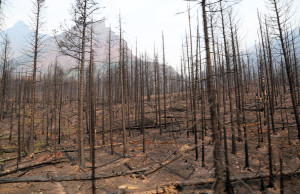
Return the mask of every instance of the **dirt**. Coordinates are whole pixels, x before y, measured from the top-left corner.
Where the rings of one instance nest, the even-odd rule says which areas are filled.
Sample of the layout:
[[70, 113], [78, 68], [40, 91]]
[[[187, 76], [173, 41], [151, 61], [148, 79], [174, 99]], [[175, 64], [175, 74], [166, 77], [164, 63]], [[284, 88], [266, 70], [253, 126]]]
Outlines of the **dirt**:
[[[185, 100], [173, 95], [171, 100], [172, 104], [167, 106], [168, 122], [175, 121], [175, 117], [180, 121], [179, 125], [175, 123], [167, 126], [160, 137], [158, 128], [147, 128], [145, 132], [146, 140], [146, 152], [143, 153], [142, 135], [138, 129], [131, 129], [131, 135], [128, 139], [128, 158], [121, 157], [123, 152], [120, 116], [121, 112], [117, 111], [114, 123], [114, 130], [115, 154], [111, 156], [109, 137], [108, 112], [105, 113], [105, 146], [101, 147], [102, 143], [102, 116], [101, 106], [97, 110], [96, 163], [96, 167], [114, 161], [112, 163], [96, 169], [96, 175], [110, 175], [115, 173], [128, 171], [159, 166], [158, 162], [164, 162], [166, 158], [171, 159], [180, 156], [177, 160], [146, 176], [141, 173], [134, 173], [129, 175], [96, 180], [97, 193], [120, 193], [124, 192], [135, 193], [212, 193], [212, 185], [200, 186], [190, 186], [182, 188], [177, 188], [169, 184], [174, 183], [193, 180], [208, 180], [214, 178], [212, 136], [208, 119], [206, 123], [208, 129], [204, 138], [205, 152], [205, 166], [202, 166], [201, 155], [201, 132], [198, 133], [199, 159], [195, 161], [194, 136], [191, 131], [188, 138], [186, 131], [186, 111]], [[47, 149], [47, 151], [34, 155], [33, 160], [28, 156], [22, 159], [20, 166], [41, 162], [53, 157], [61, 157], [65, 157], [65, 162], [54, 165], [49, 165], [37, 168], [31, 169], [22, 176], [56, 176], [60, 177], [78, 174], [91, 174], [91, 164], [89, 158], [89, 150], [85, 150], [86, 168], [84, 172], [78, 168], [78, 161], [77, 152], [67, 152], [76, 165], [72, 165], [71, 161], [66, 156], [64, 150], [70, 150], [76, 148], [76, 114], [67, 112], [67, 110], [76, 110], [76, 103], [70, 104], [66, 103], [63, 108], [67, 114], [63, 116], [61, 147], [55, 145], [57, 135], [53, 134], [50, 146], [45, 146], [45, 136], [41, 132], [41, 119], [37, 129], [36, 152]], [[250, 169], [245, 169], [244, 154], [244, 141], [237, 142], [237, 154], [231, 154], [231, 140], [230, 125], [227, 123], [227, 135], [231, 176], [256, 176], [269, 173], [267, 138], [267, 126], [263, 124], [263, 142], [259, 142], [257, 136], [257, 128], [259, 124], [256, 120], [256, 112], [248, 111], [246, 119], [248, 135]], [[295, 127], [290, 127], [290, 145], [287, 140], [288, 135], [287, 130], [277, 129], [272, 135], [273, 162], [275, 175], [279, 175], [279, 155], [282, 150], [283, 168], [284, 173], [299, 172], [300, 163], [299, 142]], [[41, 182], [18, 183], [0, 184], [0, 193], [91, 193], [91, 181]], [[16, 149], [16, 144], [8, 143], [9, 125], [8, 120], [1, 124], [0, 143], [2, 154], [0, 160], [16, 156], [16, 152], [4, 154], [3, 150]], [[260, 180], [246, 182], [238, 181], [233, 183], [236, 193], [262, 193]], [[298, 176], [284, 180], [285, 193], [297, 193], [300, 189]], [[267, 188], [268, 178], [264, 179], [264, 193], [279, 193], [279, 180], [276, 176], [274, 188]], [[153, 112], [146, 115], [149, 125], [156, 125], [154, 106], [146, 106], [146, 112]], [[276, 109], [275, 116], [276, 127], [282, 126], [281, 121], [280, 111]], [[8, 170], [16, 163], [16, 159], [3, 163], [4, 170]], [[134, 110], [132, 110], [130, 126], [139, 126], [134, 121]], [[17, 177], [23, 173], [22, 171], [3, 177]], [[289, 124], [294, 123], [293, 115], [288, 112]], [[16, 123], [15, 123], [12, 142], [16, 142]], [[68, 125], [66, 117], [74, 114], [69, 120], [73, 123]], [[86, 134], [85, 145], [88, 149], [88, 134]], [[229, 114], [226, 114], [226, 122], [230, 121]], [[121, 106], [115, 106], [115, 110], [119, 110]], [[197, 129], [201, 131], [201, 121]], [[206, 118], [210, 119], [208, 109]], [[153, 100], [149, 104], [156, 105]], [[222, 140], [222, 153], [224, 153], [223, 144]], [[249, 100], [254, 96], [248, 96]], [[181, 131], [179, 132], [167, 132], [169, 131]], [[223, 161], [225, 156], [222, 154]]]

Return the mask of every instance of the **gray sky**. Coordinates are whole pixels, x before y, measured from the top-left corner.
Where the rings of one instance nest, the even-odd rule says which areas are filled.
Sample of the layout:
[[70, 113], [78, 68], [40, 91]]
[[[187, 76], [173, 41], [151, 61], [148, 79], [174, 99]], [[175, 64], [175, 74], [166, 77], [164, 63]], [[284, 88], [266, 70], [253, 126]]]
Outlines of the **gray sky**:
[[[118, 22], [118, 16], [120, 11], [124, 22], [123, 26], [125, 38], [130, 44], [134, 46], [137, 37], [138, 43], [139, 51], [146, 51], [153, 54], [154, 41], [158, 50], [161, 51], [161, 34], [163, 30], [165, 35], [166, 56], [167, 62], [174, 67], [180, 64], [181, 44], [181, 35], [183, 37], [188, 26], [187, 14], [176, 15], [176, 13], [186, 10], [187, 3], [182, 0], [98, 0], [102, 8], [101, 16], [106, 18], [106, 24], [108, 27], [111, 23], [112, 28], [116, 30]], [[256, 38], [258, 25], [257, 20], [257, 8], [262, 11], [265, 11], [265, 0], [243, 0], [241, 3], [235, 6], [235, 10], [237, 17], [242, 25], [241, 30], [241, 34], [245, 43], [250, 47], [254, 42]], [[45, 15], [46, 24], [44, 29], [47, 33], [52, 34], [52, 30], [57, 29], [64, 20], [68, 21], [70, 17], [69, 13], [70, 5], [74, 0], [46, 0], [47, 9]], [[7, 0], [9, 4], [6, 13], [5, 28], [8, 28], [21, 19], [28, 24], [32, 6], [32, 0]], [[300, 18], [300, 0], [295, 0], [295, 14], [294, 18]], [[194, 10], [193, 18], [197, 17]]]

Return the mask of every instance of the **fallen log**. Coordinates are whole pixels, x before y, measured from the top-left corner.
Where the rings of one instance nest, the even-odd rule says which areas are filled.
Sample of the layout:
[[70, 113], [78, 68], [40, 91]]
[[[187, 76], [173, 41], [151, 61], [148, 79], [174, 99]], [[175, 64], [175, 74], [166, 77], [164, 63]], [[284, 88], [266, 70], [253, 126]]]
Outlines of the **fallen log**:
[[123, 164], [130, 170], [135, 170], [127, 163]]
[[[186, 177], [182, 175], [173, 169], [166, 166], [165, 167], [166, 169], [172, 173], [184, 179], [185, 181]], [[148, 156], [147, 157], [149, 158], [153, 161], [161, 165], [164, 165], [162, 163]]]
[[193, 167], [192, 173], [191, 171], [184, 180], [185, 182], [187, 180], [194, 174], [195, 170]]
[[[0, 178], [0, 184], [14, 183], [29, 182], [52, 182], [73, 181], [78, 181], [91, 180], [91, 175], [86, 174], [83, 174], [79, 175], [74, 175], [61, 177], [53, 176], [34, 176], [18, 177]], [[210, 179], [195, 180], [180, 182], [175, 182], [167, 184], [161, 185], [161, 187], [169, 186], [173, 185], [178, 188], [186, 186], [205, 185], [209, 185], [213, 184], [215, 180], [214, 178], [210, 178]], [[150, 169], [148, 168], [143, 168], [141, 169], [135, 170], [133, 171], [119, 172], [107, 175], [97, 175], [96, 174], [95, 179], [99, 180], [100, 179], [104, 179], [133, 174], [146, 171]], [[246, 175], [233, 177], [231, 178], [231, 182], [244, 181], [256, 180], [260, 180], [262, 178], [268, 178], [269, 176], [265, 174], [261, 174], [260, 176], [250, 175]], [[283, 173], [283, 177], [288, 178], [295, 176], [300, 177], [300, 173], [290, 172], [288, 173]], [[275, 175], [276, 177], [280, 175]]]
[[17, 176], [20, 177], [26, 174], [30, 169], [29, 168], [27, 169], [19, 175]]
[[23, 170], [36, 168], [41, 167], [47, 165], [51, 165], [63, 162], [64, 162], [66, 161], [61, 161], [61, 160], [66, 158], [63, 157], [59, 157], [61, 158], [52, 158], [54, 159], [44, 161], [37, 164], [26, 165], [26, 166], [21, 167], [17, 167], [11, 170], [7, 170], [3, 172], [0, 173], [0, 177], [3, 176], [10, 175], [8, 174], [13, 174], [19, 171], [23, 171]]
[[285, 110], [292, 109], [293, 109], [293, 107], [275, 107], [274, 110], [281, 110], [279, 109], [284, 110], [287, 109]]
[[[18, 158], [18, 156], [17, 156], [15, 157], [14, 157], [6, 159], [0, 160], [0, 163], [2, 163], [13, 160]], [[21, 157], [25, 156], [26, 155], [22, 155]]]
[[144, 173], [144, 177], [145, 176], [149, 175], [159, 170], [164, 167], [165, 167], [169, 164], [170, 164], [178, 159], [182, 157], [182, 155], [180, 155], [170, 160], [167, 160], [163, 162], [158, 165], [157, 165], [150, 170], [149, 170]]
[[5, 166], [5, 168], [9, 168], [14, 167], [18, 165], [24, 164], [30, 162], [31, 162], [35, 159], [31, 159], [29, 160], [23, 161], [15, 163], [11, 165]]
[[169, 159], [172, 155], [176, 155], [177, 151], [181, 148], [182, 148], [183, 145], [186, 145], [184, 144], [180, 146], [177, 148], [177, 149], [167, 156], [164, 160], [165, 160]]
[[74, 167], [76, 164], [76, 162], [70, 154], [66, 151], [65, 151], [64, 147], [60, 145], [61, 148], [65, 155]]
[[5, 134], [0, 135], [0, 139], [1, 138], [5, 136], [9, 136], [9, 133]]
[[13, 153], [17, 152], [17, 148], [3, 149], [0, 148], [0, 150], [1, 154], [6, 153]]
[[285, 128], [297, 126], [297, 124], [293, 124], [289, 125], [286, 125], [274, 128], [277, 129], [284, 129]]
[[[152, 124], [154, 125], [145, 126], [145, 129], [154, 129], [159, 127], [159, 124]], [[174, 122], [167, 122], [166, 124], [168, 125], [182, 123], [187, 122], [185, 121], [176, 121]], [[140, 130], [142, 128], [139, 126], [131, 126], [130, 129], [132, 129]], [[165, 124], [166, 123], [161, 123], [161, 126], [164, 126]], [[125, 129], [129, 129], [128, 127]], [[174, 118], [173, 116], [172, 118]]]
[[[90, 180], [92, 179], [90, 174], [78, 174], [80, 175], [62, 176], [64, 177], [52, 176], [32, 176], [18, 177], [0, 178], [0, 184], [12, 183], [31, 182], [53, 182], [72, 181], [79, 181]], [[140, 169], [131, 171], [121, 172], [114, 173], [106, 175], [96, 175], [95, 178], [96, 180], [103, 179], [111, 178], [115, 177], [128, 175], [146, 171], [150, 169], [148, 168], [142, 168]]]
[[259, 108], [253, 109], [243, 108], [244, 111], [250, 111], [257, 112], [255, 111], [263, 112], [264, 110], [264, 108]]
[[[150, 168], [151, 169], [147, 171], [149, 172], [144, 172], [143, 174], [138, 176], [138, 177], [145, 176], [146, 176], [153, 173], [158, 170], [162, 168], [167, 166], [169, 164], [173, 162], [183, 156], [181, 155], [183, 154], [181, 154], [173, 159], [172, 160], [168, 160], [172, 155], [176, 155], [178, 150], [184, 145], [182, 145], [179, 147], [165, 158], [164, 158], [163, 162], [159, 163], [159, 165], [154, 167]], [[183, 153], [186, 153], [191, 150], [196, 148], [192, 148], [189, 150], [187, 150]]]
[[[120, 158], [124, 158], [124, 156], [117, 152], [114, 152], [114, 154]], [[105, 148], [101, 148], [104, 149], [105, 152], [107, 153], [111, 153], [111, 151]], [[130, 158], [129, 154], [127, 157]]]
[[[142, 128], [138, 126], [134, 126], [132, 127], [126, 127], [126, 129], [131, 129], [134, 130], [132, 129], [139, 130]], [[153, 129], [158, 127], [155, 125], [151, 125], [149, 126], [145, 126], [145, 129]]]
[[113, 163], [123, 158], [118, 158], [116, 159], [115, 159], [106, 163], [95, 167], [96, 168], [104, 167], [105, 166]]
[[254, 104], [246, 106], [244, 106], [244, 109], [250, 109], [248, 108], [258, 107], [262, 105], [262, 103], [257, 103], [259, 104]]
[[[164, 131], [161, 133], [174, 133], [183, 132], [181, 133], [188, 132], [195, 132], [191, 129], [193, 128], [189, 128], [188, 130], [174, 130]], [[203, 131], [201, 130], [197, 130], [197, 133], [201, 133]]]
[[[160, 187], [170, 186], [172, 185], [176, 187], [177, 188], [181, 188], [189, 186], [193, 186], [208, 185], [214, 184], [215, 180], [215, 178], [208, 178], [206, 179], [199, 179], [187, 181], [179, 182], [175, 182], [167, 184], [161, 185]], [[230, 178], [230, 180], [231, 182], [246, 181], [258, 180], [266, 178], [270, 178], [268, 174], [260, 174], [259, 176], [255, 175], [249, 175], [245, 174], [245, 175], [238, 176], [234, 176]], [[282, 176], [286, 178], [294, 177], [295, 176], [300, 177], [300, 172], [293, 172], [282, 173], [284, 174]], [[279, 177], [278, 173], [277, 175], [276, 173], [275, 177]], [[224, 182], [225, 184], [225, 179]]]
[[[18, 158], [18, 156], [16, 156], [11, 158], [0, 160], [0, 163], [2, 163], [13, 160]], [[41, 150], [43, 151], [39, 151], [33, 154], [36, 154], [34, 155], [38, 154], [49, 151], [47, 150]], [[20, 156], [23, 157], [27, 156], [27, 154], [23, 154], [23, 155]]]

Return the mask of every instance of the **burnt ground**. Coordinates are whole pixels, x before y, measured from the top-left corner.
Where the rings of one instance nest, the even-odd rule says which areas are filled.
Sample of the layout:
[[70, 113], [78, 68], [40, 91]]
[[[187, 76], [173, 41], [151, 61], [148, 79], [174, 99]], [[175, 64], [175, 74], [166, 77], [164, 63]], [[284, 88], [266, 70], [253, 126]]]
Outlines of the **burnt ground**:
[[[134, 110], [131, 110], [130, 119], [130, 138], [128, 135], [128, 157], [123, 159], [122, 135], [120, 129], [121, 123], [120, 106], [115, 106], [114, 135], [114, 155], [111, 155], [108, 126], [109, 119], [107, 109], [105, 115], [105, 141], [103, 146], [102, 137], [102, 114], [101, 105], [97, 111], [96, 162], [96, 175], [103, 177], [96, 181], [97, 193], [181, 193], [212, 193], [211, 187], [214, 175], [212, 133], [211, 135], [208, 106], [206, 110], [206, 135], [204, 139], [205, 153], [205, 166], [202, 166], [201, 137], [201, 121], [198, 125], [198, 131], [199, 160], [195, 160], [194, 134], [190, 131], [187, 137], [185, 100], [174, 95], [168, 96], [167, 107], [168, 124], [167, 128], [163, 130], [163, 135], [159, 136], [159, 129], [155, 127], [155, 104], [153, 100], [145, 103], [147, 129], [145, 130], [146, 144], [146, 151], [143, 153], [142, 134], [133, 120]], [[292, 109], [285, 109], [275, 109], [275, 124], [276, 130], [271, 134], [272, 141], [274, 173], [276, 175], [274, 188], [267, 188], [269, 178], [246, 181], [242, 177], [257, 177], [267, 175], [269, 171], [267, 139], [267, 125], [262, 124], [263, 142], [258, 142], [257, 130], [260, 126], [256, 119], [256, 111], [246, 110], [246, 123], [248, 134], [250, 168], [245, 170], [244, 153], [244, 141], [237, 142], [237, 154], [231, 154], [231, 139], [229, 114], [226, 115], [226, 122], [231, 176], [237, 180], [233, 184], [236, 193], [279, 193], [279, 175], [280, 169], [279, 156], [282, 152], [283, 166], [283, 172], [292, 176], [284, 177], [284, 193], [296, 193], [300, 190], [298, 173], [300, 168], [300, 147], [292, 111]], [[57, 135], [53, 134], [49, 147], [45, 145], [45, 134], [41, 134], [42, 126], [42, 118], [37, 118], [35, 149], [34, 158], [24, 157], [18, 167], [42, 163], [56, 158], [59, 163], [29, 168], [4, 176], [0, 176], [0, 193], [91, 193], [91, 180], [52, 182], [27, 182], [2, 184], [1, 178], [18, 177], [66, 177], [74, 175], [91, 175], [91, 163], [89, 159], [88, 134], [86, 134], [85, 142], [86, 148], [85, 154], [86, 160], [86, 171], [79, 170], [76, 147], [76, 101], [71, 104], [66, 102], [63, 108], [62, 139], [61, 145], [57, 145], [55, 139]], [[0, 174], [11, 171], [16, 167], [16, 159], [4, 162], [2, 161], [16, 156], [17, 119], [14, 119], [13, 138], [10, 144], [8, 140], [9, 132], [9, 119], [7, 118], [0, 126], [1, 165], [3, 170]], [[290, 127], [282, 129], [282, 119], [287, 126], [286, 118], [281, 119], [281, 110], [284, 116], [287, 113]], [[254, 103], [253, 96], [249, 95], [247, 106], [251, 107]], [[224, 161], [224, 148], [222, 140], [222, 160]], [[26, 129], [28, 129], [29, 116], [26, 120]], [[290, 145], [288, 141], [288, 130], [290, 134]], [[127, 172], [127, 175], [119, 176], [122, 172]], [[262, 181], [265, 190], [261, 192], [262, 186]], [[292, 106], [287, 100], [287, 107]], [[265, 115], [261, 112], [263, 122]], [[206, 182], [204, 185], [196, 182]], [[67, 118], [71, 118], [68, 125]], [[134, 172], [139, 170], [143, 172]]]

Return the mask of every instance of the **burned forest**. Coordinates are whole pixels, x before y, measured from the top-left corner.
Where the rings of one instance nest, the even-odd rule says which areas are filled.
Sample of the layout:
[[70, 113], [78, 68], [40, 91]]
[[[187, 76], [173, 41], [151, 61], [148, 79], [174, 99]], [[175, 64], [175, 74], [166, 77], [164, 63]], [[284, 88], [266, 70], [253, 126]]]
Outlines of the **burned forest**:
[[[20, 21], [7, 30], [5, 23], [14, 21], [15, 0], [0, 0], [0, 136], [0, 193], [203, 193], [298, 193], [300, 189], [300, 121], [299, 113], [300, 93], [300, 77], [299, 73], [300, 45], [299, 2], [291, 0], [182, 0], [178, 1], [122, 0], [69, 0], [65, 2], [42, 0], [26, 1], [30, 9], [27, 13], [30, 26]], [[132, 18], [139, 20], [143, 11], [136, 11], [136, 7], [154, 12], [143, 24], [135, 23]], [[68, 19], [60, 17], [58, 27], [50, 32], [46, 30], [61, 14], [63, 9]], [[109, 5], [119, 6], [118, 14], [107, 18], [105, 13], [111, 12]], [[151, 47], [143, 39], [152, 39]], [[175, 25], [174, 29], [168, 28], [169, 22]], [[67, 2], [68, 9], [59, 8]], [[134, 39], [129, 33], [137, 31]], [[160, 15], [159, 11], [167, 8], [171, 7]], [[53, 9], [58, 17], [52, 17]], [[254, 8], [252, 16], [247, 13]], [[172, 10], [176, 3], [177, 12]], [[178, 32], [180, 39], [174, 38]], [[240, 15], [247, 15], [242, 20]]]

